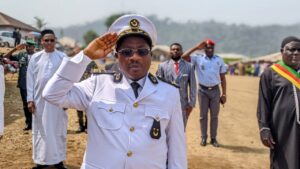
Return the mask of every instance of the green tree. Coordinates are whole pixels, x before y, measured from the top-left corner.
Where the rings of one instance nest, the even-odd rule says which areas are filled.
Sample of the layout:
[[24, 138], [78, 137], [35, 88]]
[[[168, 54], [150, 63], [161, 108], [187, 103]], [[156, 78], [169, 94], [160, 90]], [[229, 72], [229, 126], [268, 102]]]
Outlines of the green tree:
[[123, 15], [127, 13], [118, 13], [120, 14], [115, 14], [111, 15], [106, 19], [105, 24], [108, 29], [112, 23], [118, 18]]
[[99, 36], [95, 31], [91, 30], [90, 30], [86, 32], [83, 37], [84, 40], [86, 45], [88, 44], [93, 40]]
[[47, 23], [44, 21], [45, 20], [40, 18], [36, 16], [33, 18], [36, 20], [36, 24], [35, 22], [37, 28], [40, 30], [42, 30], [42, 29]]

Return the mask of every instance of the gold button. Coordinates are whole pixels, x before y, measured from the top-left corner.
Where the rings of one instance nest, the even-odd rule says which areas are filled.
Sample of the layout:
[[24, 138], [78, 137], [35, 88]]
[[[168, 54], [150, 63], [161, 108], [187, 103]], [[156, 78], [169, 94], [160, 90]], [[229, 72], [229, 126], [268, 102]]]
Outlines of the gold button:
[[111, 108], [110, 107], [109, 112], [112, 112], [114, 110]]
[[133, 153], [130, 151], [128, 151], [127, 154], [128, 157], [131, 157]]
[[133, 105], [136, 109], [139, 105], [138, 103], [134, 103]]
[[132, 132], [136, 129], [134, 127], [130, 127], [130, 131]]

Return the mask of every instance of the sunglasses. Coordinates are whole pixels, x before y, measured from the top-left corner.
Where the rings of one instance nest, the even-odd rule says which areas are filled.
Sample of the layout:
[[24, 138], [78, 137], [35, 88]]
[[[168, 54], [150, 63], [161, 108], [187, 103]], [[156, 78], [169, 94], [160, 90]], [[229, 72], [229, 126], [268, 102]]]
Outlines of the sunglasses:
[[298, 52], [300, 52], [300, 48], [286, 48], [286, 50], [292, 52], [293, 53], [297, 51]]
[[137, 53], [139, 56], [143, 57], [149, 55], [151, 51], [149, 50], [151, 49], [143, 48], [133, 49], [129, 48], [126, 48], [119, 50], [117, 53], [121, 55], [122, 56], [127, 57], [131, 57], [135, 54], [133, 53]]
[[45, 42], [52, 42], [52, 43], [56, 40], [54, 39], [44, 39]]

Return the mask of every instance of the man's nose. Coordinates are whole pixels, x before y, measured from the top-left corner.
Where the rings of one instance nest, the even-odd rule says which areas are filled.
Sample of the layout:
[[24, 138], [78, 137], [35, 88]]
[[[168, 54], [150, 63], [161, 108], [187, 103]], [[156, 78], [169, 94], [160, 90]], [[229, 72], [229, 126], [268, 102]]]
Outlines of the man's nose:
[[133, 51], [133, 55], [130, 57], [128, 58], [131, 60], [137, 60], [141, 58], [142, 57], [138, 54], [139, 53], [135, 51], [134, 53]]

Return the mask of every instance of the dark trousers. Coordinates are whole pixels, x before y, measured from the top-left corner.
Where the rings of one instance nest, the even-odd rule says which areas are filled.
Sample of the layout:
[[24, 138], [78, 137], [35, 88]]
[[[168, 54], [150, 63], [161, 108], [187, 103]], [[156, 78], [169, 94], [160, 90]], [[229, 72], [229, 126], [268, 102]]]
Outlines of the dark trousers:
[[218, 117], [220, 106], [220, 91], [218, 87], [216, 87], [212, 89], [202, 88], [200, 86], [199, 90], [198, 95], [200, 111], [200, 123], [201, 133], [201, 137], [205, 139], [207, 138], [208, 118], [208, 112], [210, 112], [210, 134], [211, 138], [216, 138], [217, 136], [218, 121]]
[[15, 47], [20, 44], [20, 39], [16, 38], [15, 39], [15, 45], [14, 43]]
[[30, 112], [29, 111], [27, 103], [27, 90], [25, 89], [20, 88], [20, 92], [23, 104], [23, 108], [25, 117], [25, 122], [28, 128], [29, 126], [31, 129], [32, 123], [32, 113]]
[[83, 115], [84, 117], [84, 112], [82, 111], [77, 110], [77, 113], [79, 125], [80, 130], [84, 131], [87, 127], [87, 118], [85, 114], [85, 120], [84, 122]]

